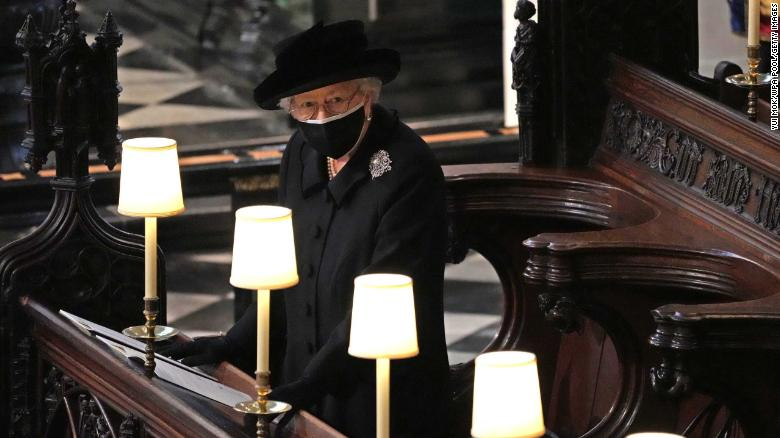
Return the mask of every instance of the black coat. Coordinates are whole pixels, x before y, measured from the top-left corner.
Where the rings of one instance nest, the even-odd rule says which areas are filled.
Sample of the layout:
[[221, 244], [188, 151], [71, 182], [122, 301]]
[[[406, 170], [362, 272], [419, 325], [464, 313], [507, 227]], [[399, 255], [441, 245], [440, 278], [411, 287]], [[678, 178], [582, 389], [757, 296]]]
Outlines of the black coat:
[[[314, 405], [304, 407], [350, 437], [371, 437], [375, 435], [375, 361], [348, 356], [351, 305], [354, 277], [367, 273], [398, 273], [412, 276], [420, 355], [414, 358], [391, 361], [391, 435], [401, 437], [437, 437], [445, 422], [448, 367], [443, 320], [442, 288], [446, 243], [446, 222], [444, 181], [441, 169], [428, 145], [396, 116], [379, 106], [375, 106], [371, 123], [363, 142], [355, 154], [333, 180], [328, 181], [325, 157], [307, 145], [299, 133], [293, 135], [283, 155], [280, 173], [280, 203], [292, 209], [300, 284], [277, 294], [283, 295], [286, 312], [286, 346], [280, 382], [284, 384], [304, 380]], [[251, 345], [256, 315], [250, 311], [228, 334], [229, 345]], [[371, 161], [380, 158], [384, 151], [389, 156], [391, 169], [371, 175]]]

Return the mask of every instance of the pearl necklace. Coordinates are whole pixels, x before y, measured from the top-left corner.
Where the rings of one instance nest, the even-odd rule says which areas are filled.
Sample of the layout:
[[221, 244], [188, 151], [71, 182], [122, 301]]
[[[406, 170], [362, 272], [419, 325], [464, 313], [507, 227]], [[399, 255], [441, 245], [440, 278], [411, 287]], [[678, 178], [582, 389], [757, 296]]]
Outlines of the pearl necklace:
[[335, 177], [336, 173], [335, 166], [335, 160], [329, 157], [326, 157], [327, 161], [327, 167], [329, 180], [331, 180]]

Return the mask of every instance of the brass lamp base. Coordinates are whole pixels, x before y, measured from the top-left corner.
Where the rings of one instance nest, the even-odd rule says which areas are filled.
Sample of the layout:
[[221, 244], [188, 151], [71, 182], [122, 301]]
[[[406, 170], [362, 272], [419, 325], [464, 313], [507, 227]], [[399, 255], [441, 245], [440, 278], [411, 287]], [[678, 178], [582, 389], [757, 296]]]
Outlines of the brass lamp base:
[[146, 325], [139, 325], [125, 328], [122, 332], [125, 335], [132, 338], [140, 340], [151, 340], [158, 342], [166, 340], [179, 334], [179, 330], [173, 327], [154, 325], [154, 334], [150, 334], [150, 331]]
[[256, 400], [241, 402], [234, 406], [234, 410], [247, 414], [253, 415], [257, 415], [256, 434], [256, 438], [270, 438], [270, 428], [268, 422], [268, 417], [274, 416], [291, 410], [292, 406], [287, 403], [267, 399], [271, 392], [270, 383], [270, 372], [266, 371], [256, 371], [256, 383], [255, 387], [257, 394]]
[[746, 114], [751, 121], [756, 122], [758, 113], [757, 105], [758, 99], [757, 88], [769, 85], [773, 79], [772, 75], [758, 72], [758, 67], [760, 63], [759, 45], [747, 46], [747, 65], [748, 69], [747, 73], [738, 74], [732, 75], [726, 78], [726, 82], [748, 90], [746, 110]]
[[758, 73], [756, 76], [756, 80], [757, 81], [753, 82], [749, 74], [742, 73], [729, 76], [726, 79], [727, 82], [731, 84], [746, 88], [755, 87], [765, 86], [770, 84], [773, 77], [772, 75], [764, 73]]
[[774, 76], [763, 73], [757, 73], [753, 75], [749, 73], [730, 75], [726, 78], [726, 82], [748, 90], [748, 93], [746, 109], [746, 114], [751, 121], [755, 122], [757, 121], [758, 111], [757, 106], [758, 96], [757, 89], [770, 84]]
[[256, 438], [270, 438], [270, 430], [269, 421], [271, 417], [290, 411], [292, 407], [291, 405], [283, 402], [258, 398], [258, 400], [241, 402], [234, 406], [234, 410], [244, 413], [257, 416], [256, 429]]
[[146, 376], [150, 378], [154, 376], [155, 362], [154, 343], [168, 339], [178, 334], [179, 330], [171, 327], [155, 325], [159, 311], [159, 298], [155, 297], [144, 297], [144, 309], [143, 313], [146, 320], [145, 325], [133, 326], [124, 329], [122, 333], [127, 336], [146, 342], [144, 367]]
[[234, 409], [239, 412], [255, 415], [265, 415], [274, 416], [291, 410], [292, 406], [289, 404], [279, 401], [267, 400], [262, 404], [256, 400], [254, 401], [248, 401], [239, 403], [234, 406]]

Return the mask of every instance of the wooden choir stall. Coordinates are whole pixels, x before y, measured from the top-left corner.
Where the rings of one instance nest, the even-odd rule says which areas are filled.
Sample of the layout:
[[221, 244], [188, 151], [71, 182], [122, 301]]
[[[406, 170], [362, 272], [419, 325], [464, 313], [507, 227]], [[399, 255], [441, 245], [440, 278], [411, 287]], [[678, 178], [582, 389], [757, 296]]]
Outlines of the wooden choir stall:
[[[696, 2], [563, 0], [539, 0], [539, 23], [532, 22], [530, 2], [521, 0], [514, 63], [521, 124], [518, 163], [444, 165], [447, 180], [451, 263], [460, 262], [469, 248], [480, 252], [495, 268], [503, 287], [504, 307], [500, 328], [486, 350], [524, 350], [536, 353], [547, 429], [563, 438], [619, 438], [638, 431], [672, 432], [689, 437], [780, 437], [780, 137], [717, 100], [721, 84], [692, 74], [697, 65]], [[80, 126], [77, 119], [36, 120], [50, 115], [31, 98], [30, 144], [34, 162], [56, 150], [55, 204], [45, 222], [31, 235], [0, 249], [2, 400], [0, 427], [14, 437], [237, 437], [254, 435], [254, 425], [229, 407], [157, 378], [145, 378], [142, 367], [80, 330], [56, 312], [61, 308], [116, 330], [137, 322], [143, 287], [143, 238], [105, 224], [91, 202], [88, 154], [79, 146], [85, 141], [97, 148], [106, 164], [113, 167], [117, 147], [116, 116], [107, 124], [87, 106], [76, 113], [96, 129], [62, 129], [53, 137], [42, 131], [47, 125]], [[105, 90], [83, 89], [72, 74], [83, 56], [110, 60], [122, 39], [108, 13], [96, 47], [61, 47], [80, 55], [56, 59], [35, 57], [44, 47], [29, 22], [20, 43], [28, 50], [28, 63], [51, 62], [78, 92], [65, 94], [76, 104], [85, 93], [116, 92], [115, 66], [96, 73]], [[450, 437], [469, 437], [474, 364], [470, 362], [451, 367]], [[305, 411], [298, 413], [292, 429], [295, 437], [337, 437], [341, 435]], [[252, 379], [226, 363], [212, 371], [223, 384], [252, 394]], [[78, 28], [72, 11], [64, 7], [63, 35]], [[158, 271], [161, 297], [165, 297], [164, 259], [160, 251]], [[27, 94], [51, 96], [28, 82]], [[54, 96], [43, 99], [54, 106]]]

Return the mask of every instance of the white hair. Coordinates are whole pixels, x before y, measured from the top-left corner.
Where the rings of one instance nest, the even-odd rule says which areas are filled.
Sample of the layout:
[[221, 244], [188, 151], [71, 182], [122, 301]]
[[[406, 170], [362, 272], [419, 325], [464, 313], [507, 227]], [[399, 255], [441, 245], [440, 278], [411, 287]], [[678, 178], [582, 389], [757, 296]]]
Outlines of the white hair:
[[[344, 82], [352, 82], [357, 83], [357, 85], [371, 97], [373, 102], [378, 101], [380, 95], [382, 84], [381, 80], [377, 77], [367, 77], [350, 80]], [[281, 108], [288, 112], [290, 109], [291, 101], [294, 96], [290, 96], [280, 99], [278, 106]]]

